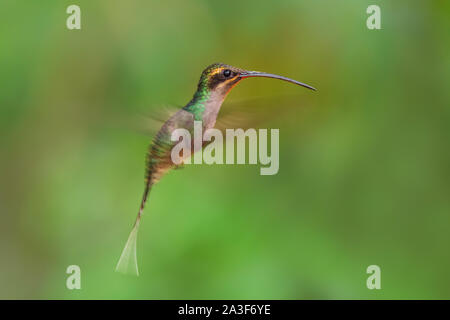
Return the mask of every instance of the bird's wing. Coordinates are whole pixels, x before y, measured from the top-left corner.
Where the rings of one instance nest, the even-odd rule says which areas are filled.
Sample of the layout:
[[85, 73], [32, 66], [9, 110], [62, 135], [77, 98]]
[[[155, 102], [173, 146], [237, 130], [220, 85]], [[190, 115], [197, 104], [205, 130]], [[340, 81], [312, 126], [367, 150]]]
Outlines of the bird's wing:
[[303, 96], [279, 96], [281, 97], [259, 98], [248, 100], [228, 102], [226, 100], [221, 108], [215, 127], [223, 132], [227, 129], [236, 128], [241, 128], [245, 130], [249, 128], [262, 128], [275, 127], [279, 126], [287, 120], [293, 120], [302, 115], [308, 105]]
[[[303, 95], [283, 95], [285, 96], [266, 97], [262, 97], [237, 101], [225, 101], [221, 108], [216, 122], [215, 127], [224, 133], [227, 128], [240, 128], [244, 129], [253, 128], [274, 128], [292, 121], [297, 121], [308, 108], [311, 104], [308, 98]], [[154, 137], [168, 119], [181, 110], [181, 107], [177, 106], [164, 105], [153, 109], [149, 113], [141, 114], [132, 120], [132, 126], [135, 130], [148, 136]]]
[[134, 130], [139, 132], [147, 136], [154, 137], [166, 122], [169, 119], [182, 109], [181, 107], [166, 105], [154, 108], [149, 112], [139, 114], [131, 121], [133, 126]]

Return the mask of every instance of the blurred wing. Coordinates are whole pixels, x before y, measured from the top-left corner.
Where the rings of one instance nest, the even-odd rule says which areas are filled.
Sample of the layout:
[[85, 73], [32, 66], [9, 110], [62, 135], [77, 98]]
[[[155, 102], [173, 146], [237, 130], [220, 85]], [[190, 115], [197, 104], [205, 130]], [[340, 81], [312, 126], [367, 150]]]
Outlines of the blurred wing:
[[181, 107], [171, 106], [161, 106], [163, 107], [154, 108], [153, 110], [146, 113], [142, 113], [134, 118], [132, 121], [132, 125], [136, 131], [148, 136], [155, 136], [156, 134], [161, 128], [166, 121], [177, 112], [182, 109]]
[[225, 102], [220, 111], [215, 127], [223, 132], [228, 128], [241, 128], [245, 130], [249, 128], [260, 128], [279, 127], [287, 122], [291, 122], [300, 117], [308, 104], [305, 100], [304, 96], [295, 96], [288, 96], [266, 97], [240, 101]]
[[[226, 128], [241, 128], [245, 130], [249, 128], [278, 128], [283, 125], [297, 121], [302, 115], [310, 104], [308, 98], [303, 95], [285, 95], [283, 96], [262, 97], [237, 101], [225, 101], [220, 111], [216, 122], [215, 127], [225, 133]], [[153, 109], [147, 113], [140, 114], [130, 120], [129, 126], [134, 130], [148, 136], [154, 137], [165, 122], [173, 115], [182, 108], [178, 106], [173, 106], [165, 105]]]

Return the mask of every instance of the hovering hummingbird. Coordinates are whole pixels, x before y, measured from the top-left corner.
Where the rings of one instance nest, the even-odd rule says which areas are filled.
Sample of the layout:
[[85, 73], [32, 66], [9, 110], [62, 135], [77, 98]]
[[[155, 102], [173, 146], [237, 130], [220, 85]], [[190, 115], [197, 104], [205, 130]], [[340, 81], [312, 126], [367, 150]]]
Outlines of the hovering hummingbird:
[[[116, 271], [138, 275], [138, 270], [136, 252], [136, 245], [138, 229], [145, 205], [151, 189], [168, 170], [178, 167], [173, 162], [171, 158], [171, 153], [172, 149], [179, 141], [171, 141], [171, 134], [175, 129], [184, 128], [192, 133], [194, 126], [194, 121], [202, 121], [203, 132], [215, 126], [217, 117], [222, 104], [225, 98], [230, 91], [237, 83], [246, 78], [255, 77], [262, 77], [278, 79], [292, 83], [315, 91], [316, 89], [306, 84], [278, 75], [256, 71], [248, 71], [228, 65], [220, 63], [216, 63], [207, 67], [202, 73], [198, 85], [197, 90], [189, 103], [170, 117], [162, 126], [156, 134], [150, 147], [147, 156], [145, 182], [145, 188], [137, 217], [124, 249], [116, 267]], [[191, 150], [195, 152], [199, 150]]]

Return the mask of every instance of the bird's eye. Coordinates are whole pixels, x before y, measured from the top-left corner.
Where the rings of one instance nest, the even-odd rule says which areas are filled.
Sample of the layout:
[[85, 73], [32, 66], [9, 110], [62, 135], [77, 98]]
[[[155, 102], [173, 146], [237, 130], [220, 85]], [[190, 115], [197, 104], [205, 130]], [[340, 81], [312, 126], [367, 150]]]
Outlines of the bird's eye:
[[223, 72], [224, 77], [228, 78], [229, 77], [231, 76], [232, 72], [231, 70], [227, 69], [226, 68]]

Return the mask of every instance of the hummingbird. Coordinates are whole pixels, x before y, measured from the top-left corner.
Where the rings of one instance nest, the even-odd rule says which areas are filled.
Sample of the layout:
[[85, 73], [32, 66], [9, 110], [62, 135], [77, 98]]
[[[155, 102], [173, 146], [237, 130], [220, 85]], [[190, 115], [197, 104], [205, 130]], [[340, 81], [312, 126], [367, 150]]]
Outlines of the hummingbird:
[[[180, 166], [172, 162], [171, 153], [172, 149], [179, 141], [171, 141], [171, 135], [174, 130], [182, 128], [192, 132], [194, 128], [194, 121], [202, 121], [203, 133], [208, 129], [215, 128], [217, 117], [223, 102], [230, 90], [243, 79], [255, 77], [271, 78], [289, 82], [313, 90], [317, 90], [309, 85], [283, 76], [257, 71], [249, 71], [221, 63], [213, 63], [203, 70], [195, 94], [186, 106], [176, 112], [164, 123], [156, 134], [148, 150], [146, 161], [145, 188], [136, 219], [116, 267], [116, 271], [129, 274], [139, 275], [136, 250], [137, 235], [144, 208], [147, 202], [151, 189], [161, 178], [166, 172]], [[192, 149], [191, 154], [199, 150]]]

